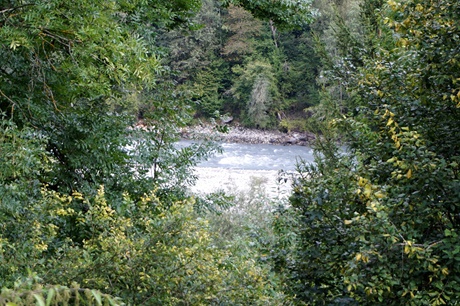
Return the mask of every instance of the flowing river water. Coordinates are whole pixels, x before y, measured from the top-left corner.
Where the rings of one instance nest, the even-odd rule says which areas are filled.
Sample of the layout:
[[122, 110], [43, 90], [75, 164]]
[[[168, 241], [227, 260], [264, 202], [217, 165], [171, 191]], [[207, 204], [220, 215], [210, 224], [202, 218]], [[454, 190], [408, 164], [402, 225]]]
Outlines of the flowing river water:
[[[290, 180], [284, 180], [285, 175], [280, 177], [280, 171], [291, 173], [295, 172], [296, 163], [302, 159], [307, 162], [313, 162], [313, 153], [311, 148], [303, 146], [285, 146], [265, 144], [255, 144], [223, 143], [223, 152], [212, 157], [208, 160], [199, 164], [195, 169], [198, 179], [196, 184], [190, 191], [197, 193], [209, 193], [221, 190], [228, 192], [233, 192], [248, 191], [256, 185], [263, 190], [266, 195], [277, 198], [288, 196], [291, 190], [291, 184]], [[180, 144], [186, 146], [186, 140]]]

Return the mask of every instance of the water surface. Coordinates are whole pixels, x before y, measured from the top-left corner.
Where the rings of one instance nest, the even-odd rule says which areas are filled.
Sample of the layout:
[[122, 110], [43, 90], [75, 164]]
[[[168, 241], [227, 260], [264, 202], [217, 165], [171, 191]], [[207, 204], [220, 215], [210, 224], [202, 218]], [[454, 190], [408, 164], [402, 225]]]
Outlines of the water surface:
[[[312, 148], [301, 146], [285, 146], [265, 144], [252, 144], [222, 143], [223, 152], [215, 155], [207, 160], [199, 164], [195, 169], [195, 173], [198, 177], [198, 180], [191, 190], [197, 193], [208, 193], [223, 190], [232, 193], [241, 191], [248, 192], [256, 180], [264, 190], [266, 195], [272, 198], [288, 197], [291, 191], [291, 180], [280, 180], [279, 171], [294, 172], [296, 163], [302, 159], [307, 162], [313, 162]], [[190, 145], [191, 141], [182, 141], [177, 145], [182, 146]]]
[[[309, 162], [313, 162], [313, 151], [310, 147], [300, 146], [288, 146], [264, 144], [251, 144], [229, 143], [222, 144], [223, 149], [223, 153], [215, 155], [208, 160], [203, 162], [198, 165], [200, 167], [205, 167], [229, 169], [242, 170], [280, 170], [291, 171], [295, 170], [295, 165], [301, 159]], [[186, 145], [192, 143], [189, 141], [181, 141], [180, 145]]]

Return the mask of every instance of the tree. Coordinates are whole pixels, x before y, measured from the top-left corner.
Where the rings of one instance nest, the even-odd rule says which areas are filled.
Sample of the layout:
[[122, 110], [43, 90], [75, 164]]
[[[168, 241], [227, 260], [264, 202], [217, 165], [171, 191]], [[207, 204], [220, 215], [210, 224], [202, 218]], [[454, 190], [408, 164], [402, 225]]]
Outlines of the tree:
[[[374, 1], [365, 1], [362, 7], [365, 35], [355, 40], [358, 44], [350, 44], [347, 35], [337, 38], [343, 42], [343, 64], [332, 75], [346, 86], [349, 98], [345, 101], [325, 99], [326, 113], [318, 107], [316, 116], [322, 120], [324, 134], [317, 144], [317, 164], [301, 168], [302, 176], [295, 188], [291, 203], [300, 223], [296, 230], [299, 236], [288, 276], [301, 300], [318, 304], [336, 303], [341, 304], [439, 305], [459, 299], [458, 275], [459, 179], [458, 175], [460, 144], [457, 138], [459, 117], [457, 76], [458, 72], [459, 3], [448, 1], [433, 2], [421, 0], [400, 3], [392, 1], [376, 10]], [[336, 142], [339, 138], [345, 141], [347, 153], [343, 154]], [[354, 46], [362, 46], [358, 56], [347, 53], [356, 50]], [[341, 103], [350, 111], [344, 113]]]
[[158, 32], [180, 26], [191, 26], [189, 19], [198, 9], [201, 2], [192, 0], [162, 1], [83, 1], [3, 1], [0, 10], [0, 54], [4, 60], [0, 64], [0, 103], [2, 120], [0, 128], [0, 263], [0, 300], [15, 303], [105, 303], [122, 304], [120, 298], [130, 304], [162, 305], [167, 304], [282, 304], [284, 296], [278, 289], [267, 267], [255, 261], [251, 252], [241, 252], [235, 247], [217, 249], [205, 219], [195, 214], [195, 200], [187, 195], [184, 186], [194, 180], [187, 170], [213, 150], [207, 144], [181, 149], [174, 148], [178, 127], [185, 124], [190, 117], [190, 96], [178, 87], [175, 79], [161, 62], [155, 39]]
[[262, 21], [256, 19], [247, 11], [243, 8], [235, 6], [229, 6], [227, 14], [225, 18], [225, 26], [226, 30], [229, 34], [225, 44], [222, 49], [221, 53], [228, 59], [237, 63], [241, 63], [244, 56], [252, 54], [255, 50], [254, 46], [257, 42], [253, 39], [261, 37], [263, 24]]
[[173, 31], [168, 31], [159, 36], [158, 40], [162, 46], [168, 50], [166, 58], [166, 63], [176, 73], [173, 77], [183, 91], [191, 93], [197, 115], [208, 117], [213, 117], [216, 112], [221, 110], [223, 101], [221, 96], [228, 68], [220, 56], [220, 51], [222, 47], [222, 19], [221, 12], [222, 8], [220, 2], [213, 0], [208, 0], [203, 2], [201, 9], [193, 19], [194, 24], [196, 24], [195, 28], [191, 30], [178, 29]]
[[235, 67], [234, 72], [239, 75], [232, 88], [234, 98], [241, 104], [242, 116], [241, 116], [247, 125], [262, 128], [267, 128], [272, 125], [278, 97], [277, 82], [273, 70], [273, 66], [269, 63], [258, 60], [248, 62], [244, 67]]
[[277, 27], [284, 28], [296, 28], [311, 22], [316, 13], [316, 11], [311, 8], [312, 1], [306, 0], [297, 1], [291, 0], [283, 0], [274, 2], [269, 0], [256, 1], [250, 0], [224, 0], [224, 4], [231, 4], [243, 7], [250, 12], [257, 18], [261, 18], [267, 20], [271, 20]]
[[[270, 14], [265, 10], [266, 15], [261, 14], [260, 1], [232, 2], [206, 1], [194, 21], [200, 25], [198, 30], [190, 31], [177, 30], [161, 36], [161, 44], [168, 50], [167, 63], [178, 72], [174, 78], [185, 91], [191, 91], [195, 102], [196, 116], [213, 117], [217, 111], [229, 113], [244, 124], [256, 127], [247, 116], [247, 106], [250, 102], [249, 97], [243, 101], [237, 101], [236, 96], [250, 97], [248, 93], [235, 93], [238, 81], [237, 66], [255, 65], [249, 62], [270, 62], [272, 73], [277, 81], [273, 82], [270, 77], [265, 79], [270, 83], [271, 92], [275, 85], [279, 94], [267, 109], [267, 119], [263, 126], [274, 127], [278, 116], [282, 116], [282, 111], [299, 113], [307, 106], [315, 104], [316, 98], [315, 78], [319, 61], [312, 53], [312, 41], [307, 24], [311, 22], [315, 14], [313, 9], [304, 12], [303, 21], [298, 23], [292, 21], [298, 17], [291, 16], [281, 6], [273, 10]], [[275, 11], [286, 15], [275, 22], [268, 19]], [[307, 73], [310, 86], [302, 86], [300, 80], [304, 80]], [[309, 6], [309, 2], [302, 2], [305, 7]], [[268, 2], [264, 6], [269, 7]], [[254, 17], [255, 13], [259, 18]]]
[[[166, 95], [173, 96], [171, 89], [158, 84], [163, 68], [159, 61], [153, 39], [157, 28], [168, 28], [185, 23], [192, 11], [199, 9], [200, 1], [182, 1], [163, 3], [154, 1], [129, 3], [109, 1], [103, 1], [93, 4], [82, 1], [71, 4], [56, 0], [21, 4], [15, 1], [7, 2], [2, 9], [0, 40], [0, 53], [5, 61], [1, 63], [0, 76], [2, 83], [0, 101], [1, 109], [17, 128], [31, 127], [39, 137], [46, 139], [46, 149], [53, 161], [47, 174], [38, 178], [43, 183], [56, 190], [67, 192], [74, 190], [90, 190], [104, 183], [108, 191], [122, 192], [136, 172], [132, 157], [133, 152], [126, 149], [136, 143], [132, 128], [138, 110], [140, 91], [156, 121], [166, 113], [175, 113], [177, 117], [170, 121], [179, 124], [183, 121], [185, 108], [178, 98], [173, 104], [164, 103]], [[174, 127], [161, 125], [170, 142], [175, 139]], [[147, 92], [158, 92], [168, 90], [163, 100], [149, 98]], [[163, 108], [164, 113], [155, 112], [157, 108]]]

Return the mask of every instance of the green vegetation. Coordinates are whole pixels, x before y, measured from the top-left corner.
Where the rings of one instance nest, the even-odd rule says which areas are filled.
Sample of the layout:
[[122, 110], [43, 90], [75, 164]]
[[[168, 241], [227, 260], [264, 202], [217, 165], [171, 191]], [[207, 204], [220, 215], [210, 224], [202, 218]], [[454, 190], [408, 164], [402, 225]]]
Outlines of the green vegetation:
[[217, 0], [206, 0], [194, 20], [196, 24], [201, 24], [202, 28], [195, 31], [176, 30], [160, 36], [159, 40], [169, 51], [166, 57], [168, 64], [178, 72], [174, 79], [183, 90], [193, 92], [195, 117], [214, 117], [216, 112], [228, 113], [245, 126], [264, 129], [277, 129], [281, 119], [288, 121], [299, 118], [306, 119], [304, 108], [316, 105], [319, 101], [319, 91], [315, 81], [319, 71], [320, 62], [314, 51], [314, 42], [310, 24], [316, 14], [309, 1], [227, 1], [227, 7]]
[[[169, 205], [164, 205], [153, 192], [136, 201], [125, 193], [121, 209], [116, 210], [111, 206], [102, 187], [96, 196], [89, 198], [77, 192], [68, 197], [42, 189], [43, 199], [24, 208], [25, 212], [6, 228], [2, 240], [2, 286], [13, 287], [13, 283], [23, 275], [25, 271], [31, 270], [39, 276], [34, 280], [40, 284], [68, 284], [73, 288], [78, 284], [84, 288], [95, 288], [133, 305], [206, 304], [226, 304], [235, 305], [276, 303], [278, 294], [272, 284], [266, 283], [269, 271], [252, 258], [253, 252], [242, 252], [232, 246], [225, 248], [216, 248], [208, 223], [194, 212], [193, 199], [185, 200]], [[46, 298], [50, 292], [31, 288]], [[77, 209], [82, 206], [87, 207], [83, 213]], [[20, 286], [16, 295], [25, 290]]]
[[[166, 1], [6, 0], [0, 2], [0, 289], [0, 305], [455, 305], [460, 298], [460, 177], [460, 49], [460, 3], [449, 0], [390, 0], [246, 1], [182, 0]], [[194, 183], [193, 166], [220, 148], [209, 139], [187, 148], [176, 148], [180, 129], [197, 117], [211, 117], [227, 112], [242, 124], [263, 129], [306, 130], [316, 133], [315, 164], [299, 164], [290, 200], [269, 199], [256, 180], [248, 194], [227, 192], [198, 197], [186, 191]]]
[[[200, 205], [187, 195], [186, 187], [193, 183], [192, 166], [216, 150], [216, 146], [209, 142], [182, 149], [174, 148], [180, 126], [185, 126], [191, 117], [190, 94], [176, 85], [171, 69], [162, 63], [162, 50], [157, 41], [159, 35], [172, 29], [195, 27], [191, 19], [201, 7], [201, 1], [48, 1], [2, 1], [0, 7], [0, 105], [1, 109], [0, 140], [0, 271], [1, 303], [10, 305], [103, 304], [159, 305], [172, 304], [277, 304], [282, 294], [275, 283], [267, 282], [269, 270], [252, 259], [253, 253], [216, 248], [214, 240], [206, 221], [197, 212]], [[203, 202], [209, 210], [212, 204]]]
[[[337, 54], [330, 54], [326, 43], [319, 47], [324, 59], [325, 90], [323, 103], [312, 111], [316, 120], [311, 125], [323, 133], [316, 146], [317, 153], [316, 164], [300, 166], [301, 178], [295, 188], [290, 211], [296, 220], [291, 230], [298, 238], [279, 260], [283, 263], [278, 269], [287, 277], [288, 286], [304, 303], [323, 305], [430, 305], [455, 304], [460, 298], [458, 287], [460, 182], [459, 177], [460, 143], [458, 139], [460, 116], [458, 74], [460, 70], [458, 53], [460, 7], [457, 1], [437, 1], [412, 0], [402, 2], [364, 1], [361, 6], [359, 21], [361, 32], [354, 33], [343, 18], [338, 18], [336, 24]], [[337, 96], [336, 83], [345, 88], [343, 96]], [[343, 154], [340, 142], [346, 146], [347, 154]]]

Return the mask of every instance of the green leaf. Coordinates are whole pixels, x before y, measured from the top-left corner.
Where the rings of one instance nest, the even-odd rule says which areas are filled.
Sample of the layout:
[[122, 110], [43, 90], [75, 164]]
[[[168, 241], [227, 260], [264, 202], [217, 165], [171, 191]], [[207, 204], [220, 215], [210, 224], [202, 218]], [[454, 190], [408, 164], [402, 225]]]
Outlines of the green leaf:
[[91, 289], [91, 292], [93, 296], [96, 300], [98, 304], [98, 305], [102, 305], [102, 298], [100, 292], [97, 291], [93, 289], [92, 291]]
[[54, 288], [50, 288], [47, 292], [46, 306], [50, 306], [53, 300], [55, 293], [56, 293]]
[[46, 306], [43, 296], [42, 296], [38, 294], [33, 294], [33, 295], [36, 300], [38, 305], [41, 306]]

